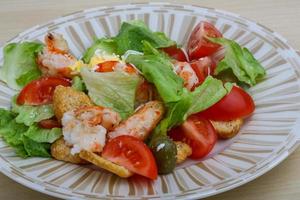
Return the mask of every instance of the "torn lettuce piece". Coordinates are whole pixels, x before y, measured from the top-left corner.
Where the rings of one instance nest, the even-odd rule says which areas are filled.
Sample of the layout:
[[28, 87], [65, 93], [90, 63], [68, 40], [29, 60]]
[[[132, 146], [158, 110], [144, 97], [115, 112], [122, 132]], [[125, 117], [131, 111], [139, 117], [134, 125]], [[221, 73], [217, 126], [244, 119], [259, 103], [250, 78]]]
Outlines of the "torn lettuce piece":
[[209, 38], [209, 40], [215, 43], [222, 45], [226, 48], [225, 51], [225, 55], [223, 59], [219, 62], [215, 71], [215, 76], [223, 72], [230, 70], [240, 82], [245, 83], [251, 86], [255, 85], [259, 81], [264, 77], [266, 73], [265, 70], [259, 62], [255, 58], [251, 52], [247, 48], [243, 48], [237, 43], [235, 41], [224, 38]]
[[15, 119], [17, 123], [23, 123], [27, 126], [30, 126], [35, 123], [41, 121], [45, 119], [49, 119], [53, 117], [54, 115], [52, 104], [42, 105], [37, 106], [23, 105], [18, 105], [16, 102], [17, 95], [12, 98], [12, 111], [16, 113], [17, 113], [16, 119]]
[[224, 87], [221, 81], [210, 76], [208, 76], [203, 83], [199, 86], [192, 92], [190, 92], [184, 89], [180, 100], [174, 103], [166, 104], [167, 109], [167, 113], [165, 117], [159, 124], [155, 129], [153, 135], [154, 137], [159, 136], [163, 136], [167, 135], [167, 131], [173, 127], [179, 125], [185, 121], [187, 117], [191, 115], [202, 111], [208, 108], [216, 103], [221, 99], [228, 93], [229, 93], [232, 87], [232, 83], [227, 83]]
[[51, 144], [47, 143], [40, 143], [33, 140], [24, 135], [23, 138], [23, 140], [24, 148], [27, 153], [29, 157], [51, 157], [50, 152], [50, 148]]
[[25, 158], [32, 156], [46, 157], [50, 157], [50, 146], [56, 139], [60, 138], [62, 134], [61, 129], [57, 128], [49, 129], [44, 129], [40, 128], [35, 125], [29, 127], [21, 123], [17, 123], [15, 118], [16, 114], [11, 111], [0, 108], [0, 135], [8, 145], [12, 147], [15, 151], [18, 156]]
[[29, 128], [24, 134], [25, 136], [34, 141], [40, 143], [52, 143], [58, 139], [62, 136], [62, 132], [61, 128], [44, 129], [37, 126], [38, 125], [33, 125], [29, 127]]
[[192, 98], [192, 102], [193, 102], [189, 109], [188, 108], [187, 115], [189, 115], [194, 114], [202, 111], [210, 107], [219, 101], [227, 94], [231, 91], [232, 85], [232, 84], [228, 82], [224, 86], [221, 80], [216, 79], [211, 76], [208, 76], [203, 83], [199, 86], [192, 92], [190, 94]]
[[28, 127], [23, 124], [16, 123], [15, 119], [14, 119], [16, 115], [11, 111], [0, 108], [0, 124], [1, 122], [0, 131], [0, 135], [6, 143], [14, 149], [17, 155], [23, 158], [29, 157], [24, 147], [23, 142], [23, 133], [27, 131]]
[[172, 65], [167, 61], [160, 55], [134, 55], [132, 54], [127, 57], [126, 61], [133, 64], [141, 71], [143, 75], [149, 82], [154, 84], [164, 102], [167, 103], [176, 102], [180, 100], [183, 87], [183, 80], [173, 72]]
[[123, 119], [124, 119], [131, 115], [134, 111], [134, 107], [136, 90], [138, 85], [141, 80], [137, 75], [133, 74], [128, 74], [124, 72], [111, 72], [101, 73], [93, 72], [86, 68], [82, 68], [81, 73], [84, 82], [87, 88], [88, 94], [94, 103], [101, 106], [111, 108], [120, 114]]
[[120, 29], [119, 34], [113, 39], [116, 41], [117, 47], [117, 52], [119, 55], [123, 55], [127, 50], [143, 51], [143, 46], [142, 41], [146, 41], [150, 43], [154, 48], [161, 48], [176, 45], [176, 42], [173, 41], [167, 37], [164, 33], [160, 32], [154, 32], [149, 29], [142, 20], [134, 20], [133, 21], [123, 22]]
[[41, 71], [34, 69], [33, 69], [29, 71], [24, 74], [23, 74], [17, 79], [16, 80], [17, 84], [22, 86], [26, 86], [25, 85], [33, 80], [34, 80], [38, 79], [41, 75]]
[[0, 70], [0, 79], [6, 82], [9, 87], [14, 89], [19, 90], [32, 80], [37, 79], [40, 75], [40, 71], [36, 62], [36, 57], [38, 53], [42, 50], [43, 46], [42, 44], [34, 42], [24, 42], [20, 43], [11, 43], [5, 46], [3, 50], [4, 58], [4, 62], [3, 66]]
[[83, 81], [79, 76], [75, 76], [74, 78], [73, 76], [72, 83], [72, 88], [73, 88], [78, 91], [86, 91], [86, 87]]
[[101, 50], [107, 53], [108, 54], [112, 54], [117, 52], [117, 48], [116, 43], [113, 39], [103, 38], [99, 39], [97, 39], [92, 46], [87, 49], [82, 58], [82, 59], [84, 62], [84, 63], [88, 64], [93, 56], [94, 56], [96, 50]]

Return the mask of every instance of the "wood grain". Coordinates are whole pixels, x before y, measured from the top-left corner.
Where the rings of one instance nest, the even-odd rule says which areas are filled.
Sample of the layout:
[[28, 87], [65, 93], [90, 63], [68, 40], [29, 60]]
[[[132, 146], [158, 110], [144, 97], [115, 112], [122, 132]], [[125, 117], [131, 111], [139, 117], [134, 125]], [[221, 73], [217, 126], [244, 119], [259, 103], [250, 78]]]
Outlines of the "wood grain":
[[[300, 1], [296, 0], [288, 0], [284, 1], [276, 0], [269, 0], [261, 1], [257, 0], [245, 1], [204, 0], [200, 1], [196, 0], [172, 1], [174, 2], [195, 4], [225, 10], [239, 14], [245, 17], [256, 21], [266, 26], [279, 33], [289, 40], [291, 45], [295, 48], [300, 50], [300, 11]], [[80, 0], [53, 0], [49, 1], [29, 0], [0, 0], [0, 43], [3, 44], [10, 38], [22, 31], [35, 25], [40, 24], [63, 15], [84, 9], [102, 5], [104, 1]], [[286, 160], [271, 171], [257, 179], [245, 185], [233, 190], [206, 199], [209, 200], [215, 200], [219, 199], [226, 200], [261, 200], [270, 199], [275, 200], [284, 199], [295, 200], [300, 198], [300, 173], [298, 173], [300, 164], [300, 149], [298, 149]], [[43, 200], [57, 199], [40, 193], [30, 190], [0, 174], [0, 199], [4, 199], [8, 200], [15, 199], [32, 200], [36, 199]], [[109, 0], [110, 3], [137, 2], [135, 1]]]

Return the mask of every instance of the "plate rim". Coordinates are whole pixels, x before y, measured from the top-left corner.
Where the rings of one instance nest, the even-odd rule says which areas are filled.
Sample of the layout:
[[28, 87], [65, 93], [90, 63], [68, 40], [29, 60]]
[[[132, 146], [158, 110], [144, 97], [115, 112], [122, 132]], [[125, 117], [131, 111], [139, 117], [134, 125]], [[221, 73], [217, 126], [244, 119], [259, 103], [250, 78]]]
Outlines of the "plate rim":
[[[300, 52], [295, 48], [291, 44], [287, 39], [277, 32], [260, 23], [253, 20], [232, 12], [220, 9], [213, 8], [195, 4], [185, 4], [181, 2], [171, 3], [173, 2], [156, 2], [146, 1], [140, 3], [136, 2], [112, 3], [104, 3], [99, 6], [94, 7], [80, 10], [56, 17], [49, 20], [43, 23], [35, 25], [24, 30], [7, 40], [2, 43], [0, 43], [0, 47], [3, 47], [7, 44], [13, 41], [14, 39], [27, 33], [29, 33], [35, 30], [39, 27], [45, 26], [56, 20], [66, 21], [64, 20], [78, 13], [87, 13], [103, 8], [110, 6], [142, 5], [157, 5], [188, 6], [203, 9], [210, 9], [215, 11], [219, 13], [223, 13], [227, 15], [232, 17], [236, 17], [255, 24], [270, 34], [274, 34], [280, 41], [285, 43], [294, 52], [300, 62]], [[270, 167], [266, 167], [262, 170], [257, 170], [250, 176], [236, 183], [230, 184], [218, 190], [210, 190], [206, 193], [196, 193], [183, 196], [185, 198], [193, 199], [209, 197], [210, 196], [215, 195], [231, 190], [247, 183], [261, 176], [272, 169], [280, 164], [284, 160], [300, 146], [300, 133], [297, 132], [295, 140], [290, 147], [283, 156], [278, 156], [272, 159], [272, 164]], [[35, 191], [55, 197], [59, 198], [78, 199], [84, 198], [84, 193], [76, 193], [74, 194], [72, 190], [72, 196], [68, 196], [68, 195], [62, 192], [49, 190], [40, 185], [36, 182], [32, 182], [23, 177], [16, 176], [5, 168], [8, 164], [12, 164], [6, 160], [0, 155], [0, 163], [4, 163], [4, 165], [0, 165], [0, 172], [7, 177], [16, 182], [26, 187]], [[296, 132], [293, 130], [297, 127], [300, 127], [300, 114], [299, 112], [296, 122], [293, 124], [291, 132]], [[97, 198], [114, 198], [105, 194], [104, 194], [98, 194]], [[142, 198], [153, 197], [148, 195], [149, 196], [131, 196], [134, 198]], [[168, 196], [161, 196], [161, 198], [168, 198]], [[175, 194], [168, 194], [171, 195], [177, 195]], [[51, 187], [48, 184], [47, 187]], [[154, 198], [159, 196], [154, 196]], [[180, 199], [183, 197], [178, 197]], [[58, 189], [61, 187], [57, 187]], [[242, 177], [243, 175], [239, 176]]]

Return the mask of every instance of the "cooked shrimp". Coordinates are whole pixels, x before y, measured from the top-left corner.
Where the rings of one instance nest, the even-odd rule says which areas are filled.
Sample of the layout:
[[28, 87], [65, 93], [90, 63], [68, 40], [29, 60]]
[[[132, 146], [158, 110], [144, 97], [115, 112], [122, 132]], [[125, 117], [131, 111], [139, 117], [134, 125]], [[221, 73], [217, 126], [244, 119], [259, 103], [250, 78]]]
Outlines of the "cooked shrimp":
[[136, 106], [138, 106], [147, 102], [155, 99], [156, 95], [154, 86], [148, 82], [143, 78], [142, 77], [142, 81], [139, 84], [137, 88], [136, 95]]
[[80, 152], [82, 150], [84, 150], [98, 153], [102, 151], [106, 141], [106, 136], [107, 130], [110, 130], [114, 127], [119, 124], [121, 118], [120, 118], [119, 114], [115, 112], [108, 108], [104, 108], [96, 106], [91, 106], [87, 107], [83, 107], [73, 110], [69, 111], [64, 114], [62, 119], [63, 131], [64, 139], [68, 145], [72, 146], [71, 153], [73, 155]]
[[48, 33], [45, 38], [45, 41], [46, 45], [43, 50], [38, 56], [37, 61], [39, 65], [39, 67], [43, 74], [52, 76], [56, 76], [71, 77], [74, 75], [70, 67], [76, 64], [77, 60], [73, 55], [72, 56], [69, 52], [68, 44], [61, 34], [53, 33]]
[[174, 69], [177, 74], [184, 80], [184, 88], [185, 86], [188, 90], [192, 90], [199, 82], [199, 80], [195, 72], [192, 68], [189, 63], [185, 62], [176, 62], [174, 65]]
[[105, 108], [98, 106], [85, 106], [87, 107], [82, 107], [75, 110], [75, 113], [76, 117], [82, 121], [87, 123], [93, 126], [101, 124], [101, 125], [109, 131], [113, 130], [120, 122], [121, 120], [120, 115], [116, 112], [109, 108]]
[[161, 119], [163, 115], [164, 111], [164, 108], [162, 103], [158, 101], [150, 101], [142, 106], [130, 117], [126, 120], [124, 121], [111, 132], [108, 133], [108, 137], [111, 139], [121, 135], [130, 135], [138, 138], [142, 140], [146, 139], [147, 137]]

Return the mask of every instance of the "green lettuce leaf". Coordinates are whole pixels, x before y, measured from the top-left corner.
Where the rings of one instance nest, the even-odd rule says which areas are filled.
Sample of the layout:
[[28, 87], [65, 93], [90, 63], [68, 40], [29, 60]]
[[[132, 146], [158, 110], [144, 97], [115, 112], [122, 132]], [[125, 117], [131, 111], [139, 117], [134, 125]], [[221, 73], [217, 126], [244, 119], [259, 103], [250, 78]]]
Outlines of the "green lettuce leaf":
[[48, 119], [54, 116], [54, 113], [53, 108], [51, 104], [45, 105], [36, 106], [22, 105], [18, 105], [16, 102], [16, 95], [12, 100], [12, 111], [16, 113], [17, 113], [16, 122], [19, 123], [23, 123], [28, 126], [45, 119]]
[[131, 54], [127, 57], [126, 61], [135, 65], [143, 74], [145, 78], [156, 86], [159, 94], [163, 101], [167, 111], [163, 120], [159, 124], [154, 131], [154, 136], [162, 135], [166, 135], [169, 129], [184, 122], [189, 115], [202, 111], [216, 103], [231, 90], [232, 84], [228, 83], [224, 87], [222, 81], [209, 76], [205, 79], [205, 81], [192, 92], [188, 91], [183, 85], [183, 81], [173, 70], [173, 66], [168, 57], [156, 49], [148, 42], [143, 41], [144, 49], [144, 55]]
[[86, 91], [86, 87], [83, 81], [79, 76], [75, 76], [74, 78], [73, 76], [72, 83], [72, 88], [73, 88], [78, 91]]
[[161, 48], [176, 45], [176, 43], [168, 38], [167, 37], [164, 33], [158, 32], [153, 32], [145, 25], [143, 21], [137, 20], [133, 20], [135, 21], [123, 22], [120, 30], [118, 35], [114, 38], [117, 44], [117, 48], [118, 52], [116, 52], [120, 55], [122, 55], [128, 50], [142, 51], [143, 50], [143, 46], [142, 41], [147, 41], [155, 48]]
[[52, 143], [56, 140], [61, 137], [62, 133], [60, 128], [46, 129], [42, 129], [34, 125], [28, 127], [22, 123], [18, 123], [15, 118], [16, 114], [11, 111], [3, 109], [0, 109], [0, 135], [8, 145], [12, 147], [15, 151], [18, 156], [25, 158], [32, 156], [46, 157], [50, 157], [50, 143]]
[[87, 49], [82, 58], [82, 59], [84, 62], [85, 63], [89, 63], [91, 58], [94, 56], [96, 50], [99, 49], [103, 50], [104, 51], [109, 54], [112, 54], [117, 52], [117, 48], [116, 43], [113, 39], [101, 38], [102, 39], [97, 39], [92, 46]]
[[94, 103], [98, 105], [106, 107], [110, 107], [120, 114], [122, 118], [126, 118], [134, 112], [135, 95], [138, 84], [140, 82], [140, 78], [136, 75], [129, 74], [121, 72], [117, 72], [97, 73], [89, 71], [90, 70], [86, 68], [82, 68], [81, 73], [83, 80], [86, 85], [88, 92], [88, 94]]
[[37, 79], [41, 76], [41, 72], [40, 71], [36, 69], [33, 69], [29, 71], [24, 74], [23, 74], [17, 79], [16, 80], [17, 84], [21, 86], [25, 86], [25, 85], [33, 80]]
[[183, 87], [183, 80], [173, 72], [172, 65], [168, 64], [169, 62], [163, 57], [159, 55], [136, 55], [132, 54], [127, 57], [126, 61], [135, 65], [143, 74], [143, 75], [149, 82], [154, 84], [158, 91], [161, 97], [165, 103], [176, 102], [180, 100]]
[[62, 132], [61, 128], [44, 129], [40, 128], [36, 125], [33, 125], [29, 127], [29, 128], [24, 134], [25, 136], [34, 141], [40, 143], [52, 143], [58, 139], [62, 136]]
[[208, 76], [203, 83], [199, 86], [192, 92], [190, 94], [193, 102], [187, 112], [188, 115], [194, 114], [202, 111], [210, 107], [217, 102], [222, 99], [225, 95], [231, 91], [232, 85], [231, 83], [226, 83], [223, 87], [223, 84], [221, 80], [216, 79], [211, 76]]
[[216, 103], [230, 91], [232, 87], [232, 83], [227, 83], [224, 87], [221, 81], [210, 76], [208, 76], [203, 83], [199, 86], [192, 92], [187, 91], [184, 87], [183, 92], [179, 101], [171, 104], [166, 104], [167, 109], [167, 113], [165, 117], [155, 129], [153, 135], [154, 137], [158, 136], [167, 135], [167, 131], [173, 127], [179, 125], [185, 121], [187, 117], [195, 113], [201, 112]]
[[51, 157], [50, 152], [49, 154], [51, 144], [45, 143], [40, 143], [35, 141], [31, 139], [26, 136], [23, 136], [23, 140], [24, 148], [27, 153], [29, 157]]
[[39, 77], [40, 73], [36, 61], [36, 57], [37, 53], [41, 51], [43, 46], [42, 44], [33, 42], [24, 42], [20, 43], [11, 43], [5, 46], [3, 51], [4, 55], [4, 62], [3, 66], [0, 70], [0, 77], [3, 81], [7, 83], [9, 87], [18, 90], [22, 89], [27, 83]]
[[27, 131], [28, 127], [23, 124], [16, 123], [15, 119], [14, 119], [16, 115], [12, 112], [1, 108], [0, 111], [0, 124], [1, 122], [0, 131], [0, 135], [4, 140], [7, 144], [15, 149], [17, 155], [23, 158], [24, 158], [28, 157], [27, 153], [25, 150], [23, 143], [23, 133]]
[[260, 63], [256, 60], [252, 54], [247, 48], [243, 48], [237, 43], [235, 41], [224, 38], [208, 38], [213, 42], [222, 45], [226, 48], [225, 53], [225, 57], [219, 62], [215, 71], [215, 76], [230, 69], [232, 72], [240, 82], [245, 83], [251, 86], [255, 85], [259, 81], [264, 77], [266, 73], [265, 70]]

